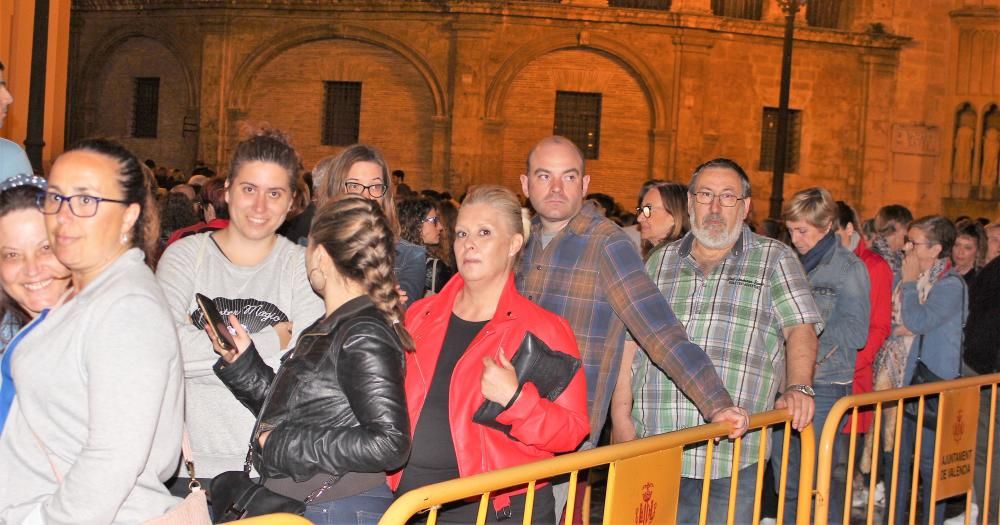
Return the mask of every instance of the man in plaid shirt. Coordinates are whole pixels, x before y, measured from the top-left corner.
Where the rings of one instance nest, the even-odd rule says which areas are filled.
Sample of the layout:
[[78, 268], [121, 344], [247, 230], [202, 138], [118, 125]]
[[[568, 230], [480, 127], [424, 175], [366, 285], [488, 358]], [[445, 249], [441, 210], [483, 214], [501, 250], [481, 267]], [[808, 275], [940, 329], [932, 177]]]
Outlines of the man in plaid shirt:
[[[688, 200], [692, 231], [683, 238], [652, 255], [646, 266], [691, 339], [705, 349], [737, 403], [755, 413], [788, 406], [792, 412], [794, 429], [803, 429], [812, 419], [814, 408], [812, 382], [817, 344], [814, 326], [822, 321], [803, 268], [791, 248], [776, 241], [753, 234], [744, 223], [750, 206], [750, 183], [742, 167], [729, 159], [715, 159], [700, 166], [691, 178]], [[706, 472], [706, 446], [685, 450], [677, 523], [694, 523], [698, 521], [704, 476], [711, 478], [708, 524], [727, 521], [730, 480], [734, 468], [740, 469], [736, 505], [736, 522], [750, 521], [753, 509], [756, 465], [759, 456], [760, 432], [744, 437], [740, 457], [733, 458], [733, 445], [721, 442], [714, 451], [711, 471]], [[634, 402], [632, 416], [638, 438], [695, 426], [701, 421], [698, 410], [666, 375], [641, 352], [636, 357], [632, 386]], [[776, 402], [780, 385], [787, 385]]]
[[591, 433], [585, 449], [596, 445], [605, 421], [620, 366], [626, 328], [692, 401], [706, 420], [733, 423], [732, 438], [743, 434], [748, 423], [746, 411], [734, 405], [711, 361], [702, 349], [688, 340], [685, 331], [646, 272], [634, 244], [622, 230], [590, 206], [583, 206], [591, 177], [585, 174], [583, 154], [571, 141], [562, 137], [550, 137], [541, 141], [529, 154], [525, 174], [521, 175], [522, 188], [536, 212], [518, 276], [519, 290], [530, 300], [566, 319], [574, 331], [583, 361], [590, 407]]

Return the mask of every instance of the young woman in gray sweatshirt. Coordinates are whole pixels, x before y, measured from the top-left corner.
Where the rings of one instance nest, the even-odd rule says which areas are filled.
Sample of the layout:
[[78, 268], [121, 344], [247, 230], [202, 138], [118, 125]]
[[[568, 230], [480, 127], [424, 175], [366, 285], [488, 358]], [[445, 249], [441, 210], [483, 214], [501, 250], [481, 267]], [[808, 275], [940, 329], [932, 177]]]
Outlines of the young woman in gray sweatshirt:
[[170, 245], [159, 261], [157, 276], [166, 296], [180, 342], [184, 362], [187, 423], [200, 478], [210, 478], [226, 471], [242, 469], [254, 419], [213, 373], [212, 368], [217, 359], [195, 299], [196, 292], [211, 298], [223, 316], [235, 315], [248, 331], [263, 360], [276, 368], [283, 352], [292, 347], [300, 332], [324, 314], [323, 302], [310, 287], [306, 274], [303, 248], [276, 234], [292, 206], [299, 163], [295, 150], [276, 132], [266, 132], [241, 142], [235, 150], [225, 188], [231, 223], [222, 230], [189, 236]]

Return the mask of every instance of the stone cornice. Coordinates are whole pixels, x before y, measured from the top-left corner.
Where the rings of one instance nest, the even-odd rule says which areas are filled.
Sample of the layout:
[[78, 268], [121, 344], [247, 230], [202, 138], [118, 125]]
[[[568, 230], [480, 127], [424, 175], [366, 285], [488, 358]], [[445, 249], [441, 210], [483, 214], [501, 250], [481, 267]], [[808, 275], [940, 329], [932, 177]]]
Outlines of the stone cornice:
[[[79, 13], [100, 12], [171, 11], [182, 9], [204, 9], [241, 17], [258, 16], [274, 16], [267, 11], [314, 13], [317, 11], [367, 13], [445, 14], [490, 17], [496, 16], [529, 19], [541, 19], [578, 24], [615, 24], [688, 31], [697, 30], [709, 33], [723, 33], [781, 40], [783, 36], [783, 25], [768, 22], [664, 11], [622, 8], [567, 5], [552, 1], [423, 0], [135, 0], [73, 0], [73, 9]], [[893, 50], [900, 49], [911, 41], [909, 37], [876, 32], [863, 33], [812, 27], [803, 24], [796, 27], [795, 40], [802, 42]], [[951, 12], [953, 17], [966, 15], [966, 11]], [[975, 16], [984, 14], [977, 11]]]

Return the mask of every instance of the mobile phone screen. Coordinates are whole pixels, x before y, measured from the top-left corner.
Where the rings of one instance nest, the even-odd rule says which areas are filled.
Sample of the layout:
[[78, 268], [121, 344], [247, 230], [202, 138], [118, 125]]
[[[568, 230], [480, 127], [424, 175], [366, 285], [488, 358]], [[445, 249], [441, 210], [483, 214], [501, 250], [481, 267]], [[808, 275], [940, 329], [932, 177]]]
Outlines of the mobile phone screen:
[[206, 321], [205, 325], [207, 330], [210, 330], [212, 334], [219, 344], [224, 350], [232, 350], [237, 347], [232, 335], [230, 332], [227, 324], [211, 299], [199, 293], [196, 296], [196, 300], [200, 309], [205, 317]]

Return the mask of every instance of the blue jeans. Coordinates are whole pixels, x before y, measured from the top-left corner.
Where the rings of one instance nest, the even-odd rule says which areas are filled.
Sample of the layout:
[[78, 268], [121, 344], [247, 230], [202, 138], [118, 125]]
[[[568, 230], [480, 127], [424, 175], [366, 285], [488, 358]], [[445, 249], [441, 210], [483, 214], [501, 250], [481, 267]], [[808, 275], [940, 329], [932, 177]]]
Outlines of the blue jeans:
[[[797, 432], [793, 432], [790, 440], [786, 482], [784, 523], [795, 523], [797, 516], [797, 501], [799, 490], [799, 473], [801, 466], [800, 440]], [[853, 384], [815, 384], [815, 413], [812, 423], [817, 443], [817, 454], [820, 435], [833, 405], [841, 398], [851, 394]], [[828, 522], [832, 525], [841, 523], [843, 519], [844, 493], [845, 488], [843, 480], [832, 479], [830, 488]], [[776, 482], [782, 478], [780, 470], [784, 439], [783, 426], [773, 432], [771, 463]], [[835, 466], [841, 463], [840, 458], [845, 452], [843, 436], [839, 433], [833, 450], [832, 465]], [[842, 420], [838, 428], [844, 424]]]
[[393, 496], [387, 485], [383, 484], [360, 494], [346, 498], [309, 505], [303, 517], [318, 525], [375, 525], [393, 501]]
[[[895, 504], [895, 524], [909, 523], [909, 512], [911, 495], [913, 460], [916, 442], [917, 428], [916, 420], [904, 414], [902, 432], [899, 437], [900, 451], [897, 484], [899, 488]], [[931, 488], [936, 430], [924, 426], [921, 439], [919, 474], [922, 482], [921, 493], [922, 502], [917, 511], [921, 517], [915, 523], [928, 523], [928, 514], [931, 497]], [[886, 501], [888, 502], [895, 487], [891, 487], [892, 452], [883, 454], [884, 464], [883, 468], [886, 490]], [[939, 524], [943, 522], [945, 513], [945, 505], [942, 501], [936, 503], [934, 521], [931, 523]]]
[[[699, 524], [703, 483], [702, 479], [681, 477], [676, 524]], [[757, 465], [752, 465], [739, 470], [739, 475], [735, 505], [734, 524], [751, 523], [754, 503], [757, 496], [755, 492]], [[729, 507], [729, 496], [731, 481], [731, 477], [711, 480], [709, 491], [708, 516], [705, 523], [711, 524], [727, 522]]]

